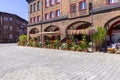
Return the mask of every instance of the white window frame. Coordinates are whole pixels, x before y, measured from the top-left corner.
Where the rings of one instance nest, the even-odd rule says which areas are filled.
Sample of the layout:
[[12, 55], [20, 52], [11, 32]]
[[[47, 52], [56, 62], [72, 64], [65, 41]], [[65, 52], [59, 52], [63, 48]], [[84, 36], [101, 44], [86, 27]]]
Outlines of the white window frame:
[[60, 17], [61, 12], [59, 8], [57, 11], [56, 9], [56, 17]]
[[45, 0], [45, 7], [49, 7], [49, 0]]

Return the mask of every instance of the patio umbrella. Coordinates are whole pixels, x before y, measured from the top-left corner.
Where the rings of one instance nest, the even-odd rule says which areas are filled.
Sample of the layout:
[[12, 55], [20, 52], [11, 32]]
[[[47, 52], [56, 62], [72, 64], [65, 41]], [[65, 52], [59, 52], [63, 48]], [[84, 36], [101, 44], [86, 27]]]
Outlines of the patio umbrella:
[[61, 35], [60, 31], [56, 31], [54, 32], [42, 32], [38, 34], [41, 35], [42, 35], [50, 37], [55, 36]]

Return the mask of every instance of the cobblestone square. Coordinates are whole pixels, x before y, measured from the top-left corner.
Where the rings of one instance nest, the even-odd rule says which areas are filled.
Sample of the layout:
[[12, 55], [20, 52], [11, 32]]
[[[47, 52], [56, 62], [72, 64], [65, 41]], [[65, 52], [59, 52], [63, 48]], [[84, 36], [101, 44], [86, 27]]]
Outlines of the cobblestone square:
[[0, 80], [120, 80], [120, 55], [118, 54], [99, 53], [92, 53], [74, 52], [70, 51], [54, 50], [46, 49], [34, 48], [26, 47], [16, 46], [16, 44], [0, 44]]

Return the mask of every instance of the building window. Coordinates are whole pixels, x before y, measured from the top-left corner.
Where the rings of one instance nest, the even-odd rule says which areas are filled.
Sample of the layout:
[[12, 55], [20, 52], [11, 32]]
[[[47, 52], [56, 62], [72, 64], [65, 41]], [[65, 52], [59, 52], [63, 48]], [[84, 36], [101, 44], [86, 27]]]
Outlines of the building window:
[[59, 17], [60, 15], [60, 9], [56, 10], [56, 17]]
[[21, 30], [20, 28], [19, 33], [21, 33], [22, 35], [23, 32], [22, 28]]
[[47, 12], [45, 15], [45, 19], [49, 19], [49, 14]]
[[72, 4], [70, 7], [70, 12], [76, 12], [76, 4]]
[[30, 5], [30, 13], [32, 13], [32, 5]]
[[14, 20], [12, 19], [14, 18], [9, 18], [10, 21]]
[[32, 18], [30, 18], [30, 23], [32, 23]]
[[49, 0], [45, 0], [45, 6], [46, 8], [49, 7]]
[[20, 28], [24, 28], [23, 24], [22, 26], [21, 24]]
[[27, 25], [25, 24], [27, 23], [23, 23], [23, 26]]
[[118, 0], [108, 0], [108, 4], [112, 4], [118, 2]]
[[56, 4], [60, 3], [60, 0], [56, 0], [56, 2], [55, 0]]
[[53, 6], [55, 4], [55, 0], [50, 0], [50, 6]]
[[13, 27], [12, 26], [9, 27], [10, 29], [11, 32], [13, 29]]
[[4, 17], [4, 21], [8, 21], [8, 17]]
[[37, 16], [37, 22], [41, 21], [40, 20], [40, 16]]
[[36, 3], [34, 3], [34, 12], [36, 12]]
[[11, 35], [10, 33], [9, 38], [12, 39], [13, 37], [12, 33]]
[[41, 10], [40, 9], [40, 1], [38, 1], [37, 4], [37, 11]]
[[50, 11], [50, 18], [54, 18], [55, 17], [54, 12], [53, 10], [51, 13]]
[[85, 10], [86, 8], [86, 1], [81, 1], [79, 4], [79, 10]]
[[33, 17], [33, 22], [36, 22], [36, 17]]
[[8, 30], [8, 26], [4, 25], [4, 30]]

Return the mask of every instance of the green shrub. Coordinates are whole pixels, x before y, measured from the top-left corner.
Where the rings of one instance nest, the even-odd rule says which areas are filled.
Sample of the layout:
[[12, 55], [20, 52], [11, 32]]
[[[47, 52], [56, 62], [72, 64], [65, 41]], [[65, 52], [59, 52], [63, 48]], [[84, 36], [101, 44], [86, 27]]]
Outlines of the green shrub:
[[77, 50], [78, 51], [82, 51], [82, 49], [81, 46], [77, 47], [76, 51]]
[[59, 42], [58, 40], [54, 40], [53, 43], [54, 48], [58, 48]]
[[67, 43], [63, 43], [61, 46], [62, 51], [63, 50], [67, 49], [67, 45], [69, 45]]
[[39, 47], [39, 43], [34, 41], [33, 42], [32, 48], [33, 47]]
[[26, 35], [23, 35], [19, 36], [19, 38], [18, 45], [23, 46], [25, 46], [27, 42], [27, 36]]
[[80, 46], [83, 50], [87, 48], [88, 47], [88, 43], [86, 39], [86, 35], [83, 35], [82, 37], [82, 41], [80, 42]]
[[74, 44], [71, 48], [71, 50], [76, 51], [79, 46], [79, 45]]
[[27, 42], [27, 46], [29, 46], [33, 47], [33, 43], [34, 39], [32, 38]]
[[50, 44], [50, 41], [49, 40], [45, 40], [45, 44], [46, 46]]

